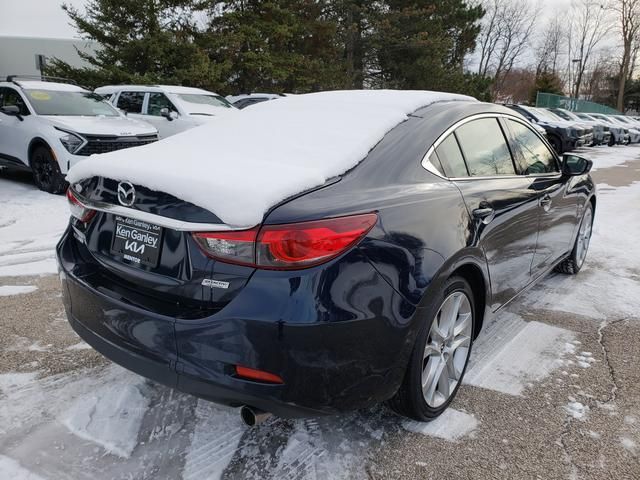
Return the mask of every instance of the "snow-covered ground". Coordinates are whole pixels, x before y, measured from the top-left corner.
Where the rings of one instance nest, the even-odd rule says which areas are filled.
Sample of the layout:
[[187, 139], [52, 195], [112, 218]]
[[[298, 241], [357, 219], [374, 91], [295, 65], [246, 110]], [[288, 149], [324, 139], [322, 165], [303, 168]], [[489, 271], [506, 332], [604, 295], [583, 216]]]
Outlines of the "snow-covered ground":
[[29, 177], [12, 175], [6, 179], [3, 174], [0, 178], [0, 247], [0, 277], [9, 276], [52, 274], [57, 272], [54, 249], [57, 242], [68, 223], [69, 214], [66, 197], [62, 196], [54, 196], [38, 190], [30, 183], [23, 181]]
[[[371, 479], [364, 460], [397, 439], [424, 439], [458, 445], [487, 434], [491, 419], [472, 401], [457, 401], [440, 419], [427, 425], [398, 418], [383, 407], [331, 417], [290, 421], [274, 418], [258, 428], [248, 429], [241, 423], [238, 412], [164, 388], [116, 366], [80, 367], [74, 372], [42, 377], [38, 371], [0, 373], [0, 478], [25, 479], [164, 478], [205, 479], [230, 478]], [[489, 321], [476, 343], [463, 391], [488, 392], [492, 398], [525, 399], [537, 396], [536, 389], [554, 375], [576, 382], [601, 362], [581, 345], [579, 328], [553, 324], [543, 312], [556, 312], [586, 322], [593, 330], [619, 318], [637, 318], [640, 310], [640, 257], [637, 246], [640, 230], [640, 181], [617, 187], [600, 184], [593, 239], [585, 268], [578, 276], [551, 275], [505, 311]], [[55, 274], [53, 248], [68, 219], [66, 199], [37, 192], [32, 185], [0, 177], [0, 276]], [[640, 146], [585, 149], [599, 171], [640, 158]], [[592, 414], [583, 397], [569, 396], [557, 408], [568, 422], [588, 422]], [[28, 278], [0, 288], [0, 296], [37, 294]], [[638, 437], [626, 434], [619, 439], [620, 448], [637, 453]], [[87, 349], [82, 341], [66, 348], [70, 353]], [[632, 415], [624, 418], [630, 429], [638, 420]], [[430, 458], [421, 458], [415, 465], [428, 464]], [[601, 434], [590, 430], [590, 439]]]

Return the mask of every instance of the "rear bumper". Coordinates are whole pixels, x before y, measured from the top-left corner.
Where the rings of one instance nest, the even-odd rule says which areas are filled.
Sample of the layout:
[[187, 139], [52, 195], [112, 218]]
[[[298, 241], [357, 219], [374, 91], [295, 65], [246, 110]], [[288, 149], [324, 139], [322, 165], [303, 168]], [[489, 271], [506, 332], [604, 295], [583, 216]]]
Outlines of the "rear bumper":
[[[67, 231], [57, 248], [64, 303], [70, 324], [80, 337], [109, 359], [134, 372], [168, 386], [215, 402], [233, 406], [250, 405], [283, 417], [296, 417], [332, 413], [371, 406], [390, 398], [400, 385], [415, 337], [413, 317], [416, 310], [394, 291], [357, 249], [338, 260], [341, 264], [294, 273], [258, 271], [235, 299], [219, 312], [206, 318], [185, 320], [160, 315], [140, 308], [101, 285], [97, 287], [92, 284], [80, 251], [85, 247]], [[250, 381], [236, 377], [234, 365], [242, 365], [277, 374], [285, 380], [283, 386]], [[319, 296], [332, 289], [337, 290], [341, 296], [319, 304]]]

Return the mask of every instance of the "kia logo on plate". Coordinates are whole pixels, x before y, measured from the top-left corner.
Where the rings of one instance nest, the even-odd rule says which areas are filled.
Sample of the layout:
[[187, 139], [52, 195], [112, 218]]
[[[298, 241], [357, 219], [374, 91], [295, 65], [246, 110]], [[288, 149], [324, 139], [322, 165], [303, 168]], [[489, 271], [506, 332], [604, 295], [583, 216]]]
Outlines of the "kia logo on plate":
[[135, 188], [131, 183], [127, 182], [119, 182], [117, 193], [119, 202], [124, 206], [132, 206], [135, 200]]

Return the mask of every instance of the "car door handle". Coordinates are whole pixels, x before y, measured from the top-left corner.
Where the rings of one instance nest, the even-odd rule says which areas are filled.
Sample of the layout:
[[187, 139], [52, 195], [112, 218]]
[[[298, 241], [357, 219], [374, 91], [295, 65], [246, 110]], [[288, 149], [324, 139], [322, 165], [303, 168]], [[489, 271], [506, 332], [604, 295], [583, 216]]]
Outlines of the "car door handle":
[[549, 195], [545, 195], [540, 201], [540, 205], [542, 206], [544, 210], [548, 212], [550, 210], [552, 201], [551, 197]]
[[480, 208], [474, 209], [472, 213], [475, 219], [480, 219], [485, 225], [491, 222], [495, 216], [495, 210], [490, 207], [482, 207]]

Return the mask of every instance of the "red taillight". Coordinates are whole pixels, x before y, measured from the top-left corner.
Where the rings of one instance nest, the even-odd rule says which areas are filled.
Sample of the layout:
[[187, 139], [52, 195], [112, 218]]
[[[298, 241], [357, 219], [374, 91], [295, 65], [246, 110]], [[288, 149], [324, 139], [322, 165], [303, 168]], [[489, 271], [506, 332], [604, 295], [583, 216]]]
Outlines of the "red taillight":
[[283, 384], [284, 382], [282, 378], [277, 375], [271, 373], [242, 366], [236, 365], [235, 369], [237, 376], [245, 379], [277, 384]]
[[290, 224], [266, 225], [261, 228], [242, 231], [202, 233], [194, 233], [194, 237], [207, 255], [223, 261], [269, 269], [297, 269], [317, 265], [336, 257], [354, 245], [375, 225], [378, 217], [375, 213], [366, 214]]
[[368, 214], [283, 225], [266, 225], [260, 230], [257, 241], [256, 253], [257, 263], [259, 267], [291, 269], [308, 267], [322, 263], [341, 254], [355, 244], [375, 225], [378, 217], [375, 213]]
[[79, 220], [84, 223], [88, 223], [95, 215], [96, 211], [86, 207], [77, 199], [69, 187], [66, 194], [69, 204], [71, 215]]
[[255, 261], [255, 242], [257, 237], [258, 229], [254, 229], [241, 231], [194, 233], [193, 236], [204, 252], [207, 255], [213, 258], [231, 263], [253, 266]]

